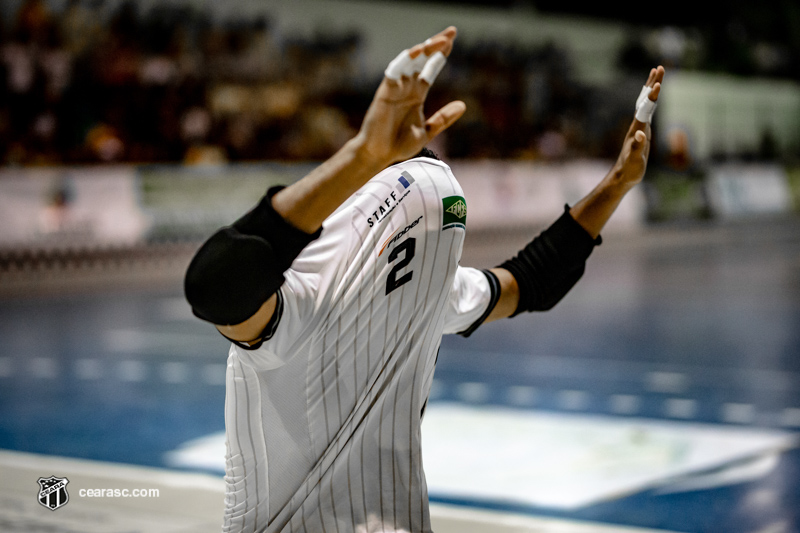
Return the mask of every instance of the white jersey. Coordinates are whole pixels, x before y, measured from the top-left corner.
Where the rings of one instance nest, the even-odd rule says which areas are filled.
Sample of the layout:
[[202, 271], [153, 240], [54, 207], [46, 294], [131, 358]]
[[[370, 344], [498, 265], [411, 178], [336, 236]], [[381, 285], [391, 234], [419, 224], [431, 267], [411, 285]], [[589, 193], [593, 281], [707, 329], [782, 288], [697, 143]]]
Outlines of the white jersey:
[[462, 190], [446, 164], [432, 159], [418, 158], [390, 167], [373, 178], [324, 222], [321, 237], [309, 245], [294, 262], [279, 293], [272, 337], [256, 350], [249, 351], [233, 345], [228, 357], [225, 417], [227, 434], [225, 531], [338, 532], [430, 531], [427, 490], [421, 459], [420, 421], [429, 393], [442, 334], [461, 332], [483, 321], [498, 290], [481, 271], [458, 266], [465, 234], [466, 206]]

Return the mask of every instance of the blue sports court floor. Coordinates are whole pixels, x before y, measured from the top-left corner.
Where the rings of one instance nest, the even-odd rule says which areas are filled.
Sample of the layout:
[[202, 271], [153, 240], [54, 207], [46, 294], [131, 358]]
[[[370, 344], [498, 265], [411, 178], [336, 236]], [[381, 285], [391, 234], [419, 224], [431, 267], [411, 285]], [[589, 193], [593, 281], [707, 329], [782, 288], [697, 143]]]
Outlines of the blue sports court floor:
[[[683, 532], [784, 533], [800, 532], [800, 254], [800, 220], [773, 220], [721, 225], [652, 229], [641, 235], [609, 235], [590, 260], [584, 280], [552, 311], [486, 325], [470, 338], [444, 337], [423, 434], [432, 500], [451, 504]], [[209, 327], [192, 318], [176, 283], [166, 288], [104, 290], [0, 299], [0, 448], [59, 456], [218, 473], [223, 414], [226, 342]], [[462, 264], [490, 267], [525, 242], [525, 237], [501, 240], [469, 235]]]

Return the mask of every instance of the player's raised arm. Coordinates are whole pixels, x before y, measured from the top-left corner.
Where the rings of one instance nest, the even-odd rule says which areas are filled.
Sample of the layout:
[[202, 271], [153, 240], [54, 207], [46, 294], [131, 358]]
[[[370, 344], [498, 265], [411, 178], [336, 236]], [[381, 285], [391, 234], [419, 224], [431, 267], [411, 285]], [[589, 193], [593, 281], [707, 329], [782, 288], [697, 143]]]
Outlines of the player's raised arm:
[[651, 70], [648, 78], [637, 100], [635, 117], [631, 124], [624, 140], [622, 149], [618, 158], [611, 170], [592, 192], [570, 209], [570, 214], [592, 237], [596, 238], [627, 192], [640, 182], [644, 175], [650, 151], [651, 133], [650, 124], [661, 88], [665, 72], [663, 66]]
[[465, 112], [465, 103], [458, 101], [451, 102], [426, 119], [422, 110], [429, 89], [451, 52], [456, 34], [456, 27], [450, 27], [426, 41], [402, 52], [391, 62], [368, 110], [358, 134], [333, 156], [300, 181], [274, 196], [273, 205], [276, 211], [294, 226], [309, 233], [317, 230], [325, 219], [354, 192], [381, 170], [393, 163], [413, 156], [433, 138], [455, 122]]
[[612, 168], [596, 187], [549, 228], [529, 244], [515, 257], [490, 271], [497, 277], [501, 295], [494, 309], [487, 318], [486, 322], [515, 315], [523, 311], [546, 310], [553, 306], [570, 290], [583, 274], [585, 262], [595, 245], [600, 243], [600, 232], [627, 192], [642, 180], [649, 156], [651, 136], [650, 125], [665, 73], [664, 68], [660, 66], [652, 70], [637, 99], [634, 119], [625, 137], [620, 155]]
[[284, 280], [283, 274], [304, 247], [319, 236], [322, 222], [350, 196], [376, 174], [394, 162], [411, 157], [434, 137], [455, 122], [466, 110], [463, 102], [451, 102], [426, 119], [423, 108], [428, 91], [452, 50], [457, 29], [450, 27], [426, 41], [400, 53], [389, 65], [358, 133], [330, 158], [298, 182], [286, 188], [272, 188], [258, 205], [231, 226], [219, 230], [200, 248], [188, 268], [185, 280], [185, 293], [195, 315], [216, 325], [221, 333], [244, 348], [254, 349], [263, 341], [277, 303], [276, 293]]

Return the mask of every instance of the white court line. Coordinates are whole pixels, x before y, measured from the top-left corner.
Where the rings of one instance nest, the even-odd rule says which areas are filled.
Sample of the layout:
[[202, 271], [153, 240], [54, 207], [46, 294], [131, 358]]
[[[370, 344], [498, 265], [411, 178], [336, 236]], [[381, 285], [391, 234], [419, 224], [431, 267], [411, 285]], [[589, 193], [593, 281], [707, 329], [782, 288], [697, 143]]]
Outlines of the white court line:
[[655, 371], [649, 372], [645, 375], [645, 386], [648, 391], [652, 392], [671, 393], [676, 394], [684, 392], [688, 388], [689, 378], [684, 373], [672, 372]]
[[755, 421], [756, 413], [754, 405], [746, 403], [725, 403], [722, 407], [721, 417], [724, 422], [740, 424], [750, 424]]
[[641, 407], [641, 398], [634, 395], [616, 394], [609, 397], [609, 406], [612, 413], [623, 415], [632, 415], [638, 413]]
[[202, 371], [203, 379], [208, 385], [225, 385], [226, 381], [226, 365], [219, 363], [205, 364]]
[[429, 400], [434, 400], [443, 397], [446, 393], [448, 388], [447, 385], [440, 380], [436, 379], [433, 379], [430, 390], [429, 395]]
[[78, 379], [83, 380], [95, 380], [101, 378], [103, 373], [102, 366], [98, 359], [88, 358], [80, 359], [75, 361], [74, 370]]
[[590, 396], [586, 391], [578, 390], [563, 390], [558, 393], [558, 403], [561, 408], [573, 411], [580, 411], [584, 410], [589, 406], [590, 400]]
[[696, 416], [698, 405], [696, 400], [680, 398], [669, 398], [664, 401], [664, 415], [670, 418], [687, 419], [691, 419]]
[[[531, 376], [552, 377], [583, 378], [588, 377], [595, 381], [609, 375], [641, 378], [650, 392], [661, 392], [675, 394], [684, 393], [690, 385], [702, 384], [715, 385], [721, 382], [734, 384], [751, 389], [775, 391], [800, 391], [800, 372], [790, 372], [779, 370], [763, 370], [724, 368], [702, 365], [680, 365], [679, 370], [665, 371], [662, 363], [613, 359], [601, 359], [531, 354], [514, 351], [509, 352], [465, 350], [461, 349], [457, 352], [443, 348], [442, 352], [454, 357], [473, 357], [485, 360], [504, 359], [524, 357], [532, 370]], [[672, 363], [671, 367], [678, 367]]]
[[58, 366], [55, 360], [51, 358], [41, 357], [36, 357], [30, 360], [30, 372], [34, 377], [42, 379], [54, 379], [58, 374]]
[[185, 383], [187, 381], [189, 372], [186, 364], [182, 362], [168, 362], [161, 365], [160, 372], [161, 379], [166, 383], [175, 384]]
[[140, 361], [134, 360], [128, 360], [119, 362], [117, 369], [117, 375], [120, 380], [126, 382], [140, 382], [145, 380], [147, 372], [147, 368], [145, 364]]
[[204, 334], [148, 331], [136, 329], [113, 329], [103, 332], [103, 341], [105, 349], [111, 352], [135, 353], [150, 349], [167, 347], [172, 348], [183, 345], [188, 346], [196, 346], [201, 342], [211, 337], [215, 338], [221, 338], [216, 335]]
[[531, 406], [535, 404], [539, 396], [536, 388], [529, 386], [513, 386], [508, 388], [506, 395], [506, 399], [511, 405], [522, 406]]
[[478, 382], [466, 382], [459, 384], [456, 388], [456, 396], [463, 401], [469, 403], [484, 403], [489, 399], [490, 393], [490, 389], [487, 384]]
[[783, 426], [790, 427], [800, 427], [800, 408], [785, 408], [781, 416], [781, 422]]

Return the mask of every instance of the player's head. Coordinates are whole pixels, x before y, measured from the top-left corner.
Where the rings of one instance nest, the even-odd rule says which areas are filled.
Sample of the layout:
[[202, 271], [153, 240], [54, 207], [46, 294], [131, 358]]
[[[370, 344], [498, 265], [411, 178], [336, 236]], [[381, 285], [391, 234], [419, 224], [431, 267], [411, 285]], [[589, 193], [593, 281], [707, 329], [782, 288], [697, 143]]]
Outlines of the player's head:
[[185, 294], [194, 314], [200, 318], [218, 325], [229, 325], [240, 324], [253, 315], [278, 288], [284, 279], [265, 275], [265, 265], [271, 264], [274, 253], [268, 242], [260, 237], [242, 234], [235, 228], [227, 227], [218, 231], [204, 243], [192, 260], [187, 270], [184, 284]]
[[426, 157], [434, 159], [441, 161], [441, 158], [434, 152], [428, 148], [424, 147], [411, 159], [419, 157]]

